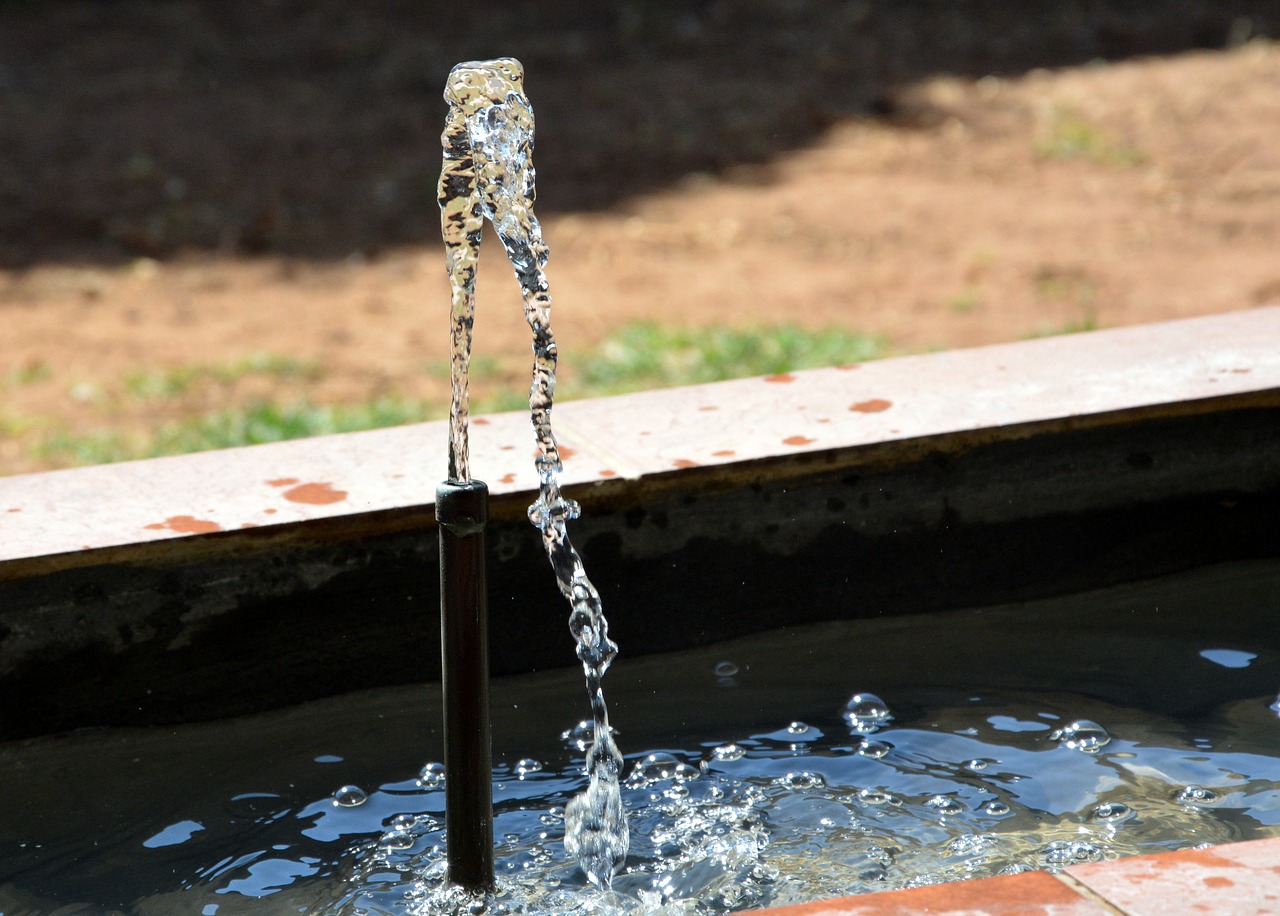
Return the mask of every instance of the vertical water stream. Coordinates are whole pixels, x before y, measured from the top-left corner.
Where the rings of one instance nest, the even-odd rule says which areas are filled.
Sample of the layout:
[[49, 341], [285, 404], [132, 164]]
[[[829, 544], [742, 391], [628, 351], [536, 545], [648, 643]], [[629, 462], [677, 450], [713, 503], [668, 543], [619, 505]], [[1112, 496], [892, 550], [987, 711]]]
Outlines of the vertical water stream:
[[522, 293], [525, 316], [533, 335], [534, 368], [529, 400], [537, 447], [538, 497], [529, 509], [529, 520], [539, 529], [560, 590], [571, 605], [569, 624], [584, 671], [593, 715], [593, 739], [585, 761], [590, 786], [566, 805], [566, 848], [594, 884], [607, 886], [626, 855], [629, 839], [619, 782], [623, 758], [612, 737], [601, 681], [618, 649], [609, 636], [601, 600], [567, 534], [566, 523], [579, 515], [579, 504], [561, 494], [559, 479], [563, 467], [550, 421], [556, 382], [557, 348], [550, 323], [551, 298], [544, 268], [549, 257], [533, 207], [536, 192], [533, 162], [534, 116], [522, 87], [523, 67], [513, 58], [460, 63], [450, 73], [444, 95], [449, 107], [443, 139], [443, 164], [439, 186], [442, 228], [452, 292], [451, 331], [453, 401], [451, 406], [450, 479], [469, 480], [467, 431], [468, 399], [467, 373], [472, 339], [476, 271], [484, 219], [491, 221], [514, 269]]

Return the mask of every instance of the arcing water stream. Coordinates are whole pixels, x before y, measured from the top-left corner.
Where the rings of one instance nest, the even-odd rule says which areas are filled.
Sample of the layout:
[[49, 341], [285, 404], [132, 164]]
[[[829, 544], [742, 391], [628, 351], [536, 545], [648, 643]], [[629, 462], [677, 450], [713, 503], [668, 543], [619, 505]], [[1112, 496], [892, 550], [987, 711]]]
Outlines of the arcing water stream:
[[442, 227], [452, 291], [451, 339], [453, 399], [451, 410], [450, 478], [461, 481], [469, 480], [467, 432], [468, 396], [467, 373], [471, 349], [476, 271], [484, 219], [492, 222], [512, 264], [522, 292], [525, 315], [533, 333], [534, 369], [529, 401], [538, 451], [539, 496], [529, 510], [529, 519], [539, 529], [560, 590], [571, 604], [569, 624], [585, 674], [593, 717], [592, 742], [585, 758], [590, 787], [567, 804], [565, 845], [592, 882], [606, 888], [627, 854], [629, 839], [619, 783], [623, 758], [612, 736], [601, 681], [616, 653], [600, 599], [567, 535], [566, 522], [579, 514], [578, 504], [562, 495], [558, 481], [563, 468], [551, 423], [558, 353], [550, 324], [550, 295], [544, 268], [549, 257], [533, 207], [536, 189], [532, 159], [534, 117], [522, 87], [523, 69], [518, 60], [502, 59], [461, 63], [451, 70], [444, 95], [450, 107], [443, 137], [444, 159], [439, 187]]

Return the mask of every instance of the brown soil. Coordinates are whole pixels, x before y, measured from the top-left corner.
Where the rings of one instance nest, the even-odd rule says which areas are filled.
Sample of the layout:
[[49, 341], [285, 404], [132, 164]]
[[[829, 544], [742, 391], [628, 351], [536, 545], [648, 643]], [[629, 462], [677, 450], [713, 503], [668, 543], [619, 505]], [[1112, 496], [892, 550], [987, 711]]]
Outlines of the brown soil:
[[[1280, 47], [1260, 36], [1221, 51], [1191, 49], [1275, 32], [1280, 16], [1269, 3], [1148, 3], [1140, 14], [1103, 4], [998, 4], [696, 4], [678, 15], [639, 3], [583, 21], [572, 5], [549, 5], [537, 28], [523, 28], [508, 4], [496, 4], [485, 41], [478, 19], [444, 32], [413, 5], [235, 1], [213, 4], [80, 1], [0, 6], [0, 322], [0, 474], [39, 468], [33, 445], [51, 429], [135, 428], [268, 393], [257, 375], [167, 401], [130, 395], [124, 379], [141, 368], [232, 364], [256, 352], [314, 361], [322, 372], [278, 395], [353, 402], [388, 393], [443, 398], [442, 381], [425, 367], [445, 357], [447, 293], [432, 197], [444, 73], [453, 61], [511, 51], [524, 59], [539, 124], [540, 209], [552, 255], [550, 275], [566, 376], [576, 354], [626, 322], [757, 325], [784, 321], [886, 334], [899, 351], [972, 345], [1082, 327], [1130, 324], [1280, 303]], [[529, 342], [510, 273], [492, 239], [482, 264], [476, 351], [513, 375], [524, 371]]]

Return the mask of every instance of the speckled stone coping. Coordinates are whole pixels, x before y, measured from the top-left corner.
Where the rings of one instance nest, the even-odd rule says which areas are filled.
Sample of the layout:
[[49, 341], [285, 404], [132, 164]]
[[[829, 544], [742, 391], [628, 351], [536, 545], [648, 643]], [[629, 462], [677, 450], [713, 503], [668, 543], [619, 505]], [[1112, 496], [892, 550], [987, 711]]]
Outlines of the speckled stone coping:
[[1170, 916], [1185, 914], [1220, 914], [1224, 916], [1272, 916], [1280, 911], [1280, 837], [1192, 850], [1135, 857], [1072, 867], [1057, 875], [1036, 872], [815, 902], [761, 911], [768, 916], [886, 916], [890, 914], [949, 914], [959, 916]]
[[[755, 464], [926, 442], [1014, 438], [1030, 429], [1077, 428], [1141, 414], [1209, 411], [1225, 399], [1258, 404], [1280, 404], [1280, 306], [1229, 314], [675, 389], [566, 403], [556, 408], [555, 423], [565, 462], [565, 486], [668, 478], [690, 468], [730, 474]], [[172, 457], [0, 478], [0, 580], [17, 573], [22, 561], [40, 557], [45, 570], [80, 565], [83, 552], [254, 528], [269, 529], [315, 520], [412, 511], [429, 516], [435, 485], [446, 473], [447, 424], [432, 423]], [[472, 467], [496, 497], [534, 490], [533, 439], [526, 414], [511, 413], [473, 418]]]

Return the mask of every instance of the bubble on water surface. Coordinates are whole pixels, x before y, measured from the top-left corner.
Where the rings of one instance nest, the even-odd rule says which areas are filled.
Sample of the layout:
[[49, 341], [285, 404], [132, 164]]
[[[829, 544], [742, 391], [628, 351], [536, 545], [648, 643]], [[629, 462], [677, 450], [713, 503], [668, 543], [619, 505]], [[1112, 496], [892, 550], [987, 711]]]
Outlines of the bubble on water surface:
[[964, 762], [964, 768], [975, 772], [979, 772], [987, 769], [990, 764], [998, 761], [982, 759], [972, 759]]
[[792, 735], [802, 735], [810, 731], [810, 726], [808, 724], [801, 721], [791, 721], [787, 728], [787, 732]]
[[1008, 804], [998, 800], [989, 800], [979, 805], [979, 811], [984, 814], [991, 816], [1003, 816], [1012, 812]]
[[746, 750], [736, 743], [729, 743], [715, 747], [711, 754], [716, 761], [727, 762], [734, 761], [742, 759], [746, 754]]
[[859, 734], [869, 734], [890, 723], [893, 717], [886, 702], [872, 693], [857, 693], [850, 698], [843, 712], [844, 720], [852, 732]]
[[1086, 753], [1097, 753], [1112, 740], [1110, 734], [1100, 725], [1090, 720], [1077, 720], [1059, 729], [1054, 730], [1049, 737], [1064, 747], [1079, 750]]
[[438, 762], [430, 762], [423, 766], [419, 773], [417, 780], [420, 785], [425, 788], [435, 788], [443, 785], [445, 778], [445, 769], [443, 764]]
[[826, 784], [825, 780], [820, 774], [804, 771], [800, 772], [791, 772], [775, 779], [775, 784], [794, 790], [804, 790], [824, 787]]
[[672, 754], [664, 752], [656, 752], [647, 755], [636, 764], [626, 782], [629, 787], [642, 788], [661, 781], [670, 780], [682, 782], [699, 778], [700, 771], [696, 768], [680, 761]]
[[944, 795], [936, 795], [931, 797], [924, 802], [925, 806], [934, 810], [939, 814], [946, 816], [956, 815], [963, 812], [963, 806], [952, 797]]
[[998, 841], [997, 837], [990, 834], [969, 834], [952, 839], [947, 845], [947, 852], [954, 856], [977, 856], [989, 851], [997, 845]]
[[347, 785], [340, 788], [333, 793], [333, 805], [341, 807], [356, 807], [365, 803], [368, 797], [366, 792], [358, 786], [352, 785]]
[[1098, 862], [1105, 858], [1105, 847], [1082, 840], [1063, 840], [1051, 842], [1042, 848], [1040, 856], [1044, 866], [1053, 870], [1086, 863]]
[[572, 749], [584, 751], [590, 746], [594, 738], [594, 723], [590, 720], [581, 720], [572, 727], [562, 732], [561, 737]]
[[880, 759], [888, 755], [893, 746], [889, 743], [867, 738], [863, 738], [855, 748], [855, 754], [873, 759]]
[[526, 775], [539, 772], [543, 770], [543, 765], [540, 761], [530, 758], [522, 758], [515, 763], [514, 771], [519, 778], [523, 779]]
[[858, 800], [866, 804], [876, 806], [888, 804], [890, 800], [890, 796], [884, 792], [874, 789], [865, 788], [860, 790], [857, 796]]
[[378, 846], [382, 849], [388, 851], [400, 851], [412, 847], [414, 840], [412, 834], [403, 830], [393, 830], [384, 834], [378, 841]]
[[739, 669], [738, 665], [731, 661], [720, 661], [715, 665], [714, 672], [717, 677], [726, 678], [733, 677], [739, 673]]
[[1133, 813], [1131, 808], [1121, 803], [1101, 803], [1094, 806], [1090, 813], [1090, 817], [1094, 820], [1111, 823], [1118, 822], [1128, 818]]
[[1196, 785], [1188, 785], [1178, 790], [1174, 797], [1175, 801], [1182, 805], [1191, 806], [1211, 805], [1219, 800], [1219, 795], [1212, 790]]

